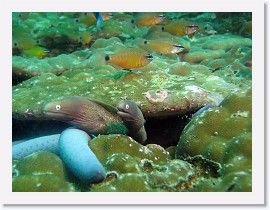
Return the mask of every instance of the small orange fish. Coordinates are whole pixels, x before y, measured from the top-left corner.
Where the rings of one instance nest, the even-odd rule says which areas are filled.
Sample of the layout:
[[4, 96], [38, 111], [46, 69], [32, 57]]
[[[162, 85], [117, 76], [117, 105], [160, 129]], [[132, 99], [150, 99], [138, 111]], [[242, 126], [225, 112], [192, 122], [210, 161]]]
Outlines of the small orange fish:
[[140, 13], [134, 16], [134, 20], [132, 20], [136, 25], [145, 26], [151, 26], [161, 23], [166, 17], [165, 15], [156, 13]]
[[116, 50], [114, 54], [108, 55], [105, 56], [105, 61], [110, 64], [115, 65], [124, 69], [130, 70], [138, 68], [145, 66], [150, 63], [153, 59], [153, 56], [146, 51], [143, 50], [138, 48], [129, 48], [121, 47], [120, 49]]
[[183, 20], [176, 20], [169, 23], [169, 24], [164, 26], [164, 31], [176, 36], [182, 36], [189, 35], [194, 33], [198, 30], [198, 26], [193, 24], [192, 22]]
[[171, 54], [178, 53], [184, 50], [184, 47], [173, 41], [168, 39], [156, 39], [154, 40], [145, 40], [144, 43], [145, 45], [150, 47], [153, 51], [163, 54]]

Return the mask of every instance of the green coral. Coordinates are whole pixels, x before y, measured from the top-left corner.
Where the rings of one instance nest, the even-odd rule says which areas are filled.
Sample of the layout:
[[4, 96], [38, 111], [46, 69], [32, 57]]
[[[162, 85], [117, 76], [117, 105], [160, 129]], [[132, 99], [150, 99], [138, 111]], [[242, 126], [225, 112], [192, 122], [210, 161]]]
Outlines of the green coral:
[[17, 162], [14, 168], [14, 170], [16, 170], [18, 175], [27, 175], [52, 174], [59, 177], [59, 178], [64, 179], [66, 178], [66, 170], [62, 161], [58, 156], [52, 153], [48, 152], [40, 151], [41, 152], [36, 152], [23, 158]]
[[127, 154], [120, 153], [116, 153], [109, 157], [107, 162], [106, 163], [107, 170], [111, 171], [115, 171], [118, 173], [137, 173], [139, 172], [138, 165], [138, 161], [131, 156]]
[[[181, 135], [176, 151], [176, 157], [188, 158], [200, 155], [208, 159], [221, 163], [222, 167], [222, 172], [225, 176], [233, 173], [250, 171], [252, 168], [252, 142], [251, 138], [252, 124], [251, 89], [247, 90], [248, 91], [235, 92], [229, 95], [222, 101], [218, 107], [210, 108], [200, 115], [191, 120], [187, 126], [184, 129]], [[248, 187], [244, 189], [252, 190]]]
[[198, 183], [192, 190], [191, 188], [191, 192], [250, 192], [252, 188], [252, 175], [251, 171], [242, 171], [240, 172], [235, 172], [225, 175], [221, 178], [213, 180], [214, 179], [203, 180]]
[[177, 63], [176, 63], [170, 66], [169, 72], [172, 74], [183, 76], [184, 76], [188, 75], [192, 73], [192, 67], [189, 63], [179, 62]]
[[102, 164], [102, 165], [106, 167], [106, 164], [108, 160], [108, 157], [113, 157], [112, 155], [119, 153], [123, 154], [127, 154], [139, 161], [140, 160], [145, 158], [153, 162], [154, 163], [160, 163], [164, 161], [169, 161], [170, 157], [163, 148], [159, 147], [162, 151], [158, 153], [158, 157], [152, 150], [147, 147], [140, 144], [134, 140], [129, 137], [123, 135], [119, 135], [115, 134], [116, 135], [111, 135], [107, 136], [103, 135], [100, 135], [96, 138], [90, 141], [89, 145], [91, 149], [96, 155], [99, 160]]
[[114, 180], [104, 184], [95, 186], [91, 191], [96, 192], [148, 192], [152, 191], [150, 186], [147, 183], [144, 176], [140, 174], [132, 173], [127, 173], [119, 175], [115, 174], [112, 174]]
[[[246, 46], [250, 47], [252, 44], [252, 40], [248, 38], [244, 38], [239, 36], [232, 37], [220, 35], [216, 35], [215, 36], [220, 38], [218, 39], [211, 39], [208, 41], [204, 43], [202, 47], [205, 49], [216, 50], [222, 50], [226, 51], [231, 49], [232, 47], [239, 46]], [[220, 41], [221, 40], [223, 41]]]
[[12, 184], [12, 191], [15, 192], [66, 192], [75, 191], [74, 187], [69, 183], [55, 175], [51, 174], [42, 174], [40, 175], [23, 175], [15, 177], [13, 177]]
[[119, 176], [118, 180], [111, 184], [119, 192], [146, 192], [151, 191], [151, 187], [149, 186], [147, 182], [145, 182], [145, 178], [143, 175], [139, 174], [132, 174], [130, 173], [126, 174]]
[[190, 52], [183, 55], [182, 60], [186, 62], [193, 63], [198, 63], [206, 59], [214, 59], [221, 58], [225, 53], [225, 51], [223, 50], [218, 50], [202, 49], [198, 49], [194, 48], [196, 49], [191, 49], [191, 51]]
[[89, 146], [103, 165], [107, 172], [107, 178], [101, 183], [90, 186], [91, 191], [101, 191], [134, 192], [141, 191], [145, 192], [152, 191], [186, 191], [193, 187], [193, 181], [211, 177], [215, 177], [219, 170], [219, 167], [213, 166], [207, 159], [204, 163], [208, 165], [208, 168], [200, 164], [201, 160], [193, 162], [197, 162], [196, 167], [186, 161], [177, 159], [172, 160], [170, 154], [160, 146], [155, 144], [149, 144], [144, 146], [136, 142], [127, 136], [121, 135], [101, 135], [90, 141]]
[[12, 188], [13, 192], [62, 192], [75, 191], [75, 187], [67, 180], [69, 179], [68, 174], [61, 159], [56, 155], [50, 152], [40, 151], [27, 156], [19, 160], [13, 160], [13, 173]]

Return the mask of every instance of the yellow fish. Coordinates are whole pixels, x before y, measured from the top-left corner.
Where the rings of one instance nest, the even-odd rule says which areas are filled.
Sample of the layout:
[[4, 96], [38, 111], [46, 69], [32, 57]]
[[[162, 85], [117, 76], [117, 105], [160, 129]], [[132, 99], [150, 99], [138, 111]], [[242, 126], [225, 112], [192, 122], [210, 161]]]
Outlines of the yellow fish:
[[192, 22], [183, 20], [175, 20], [166, 25], [162, 28], [163, 30], [164, 31], [176, 36], [182, 36], [189, 35], [194, 33], [198, 30], [198, 26], [193, 24]]
[[92, 39], [92, 35], [91, 34], [89, 31], [84, 31], [80, 32], [80, 40], [83, 45], [86, 45], [90, 43]]
[[131, 48], [120, 47], [122, 48], [118, 48], [114, 53], [114, 54], [109, 55], [105, 55], [105, 61], [110, 64], [115, 65], [123, 69], [131, 70], [145, 66], [150, 63], [153, 59], [153, 56], [146, 51], [138, 48]]
[[38, 42], [34, 39], [30, 37], [26, 37], [28, 36], [24, 34], [21, 34], [21, 36], [14, 36], [12, 37], [12, 41], [13, 43], [12, 48], [16, 48], [20, 50], [25, 50], [30, 49], [36, 45], [37, 43]]
[[184, 50], [184, 47], [173, 41], [169, 39], [156, 39], [154, 40], [146, 40], [145, 39], [144, 44], [149, 47], [154, 51], [163, 54], [171, 54], [178, 53]]
[[26, 56], [34, 57], [43, 58], [50, 52], [49, 50], [44, 48], [44, 47], [39, 46], [35, 46], [30, 49], [22, 51], [24, 52], [22, 53]]
[[161, 23], [166, 17], [165, 15], [156, 13], [140, 13], [134, 16], [134, 20], [131, 21], [133, 22], [137, 25], [144, 26], [151, 26]]

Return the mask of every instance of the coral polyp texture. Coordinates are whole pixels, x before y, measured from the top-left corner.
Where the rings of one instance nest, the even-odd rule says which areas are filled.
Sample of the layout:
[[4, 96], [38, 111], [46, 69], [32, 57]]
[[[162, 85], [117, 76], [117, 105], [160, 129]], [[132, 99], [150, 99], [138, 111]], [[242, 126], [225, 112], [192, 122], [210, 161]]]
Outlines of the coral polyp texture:
[[[252, 191], [252, 154], [251, 150], [252, 138], [251, 122], [252, 80], [252, 13], [164, 12], [139, 13], [127, 12], [14, 12], [12, 16], [12, 86], [13, 152], [13, 191], [148, 191], [176, 192], [197, 191]], [[96, 163], [96, 167], [87, 163], [91, 159]], [[80, 135], [73, 136], [75, 129]], [[77, 126], [68, 130], [64, 130], [71, 126]]]

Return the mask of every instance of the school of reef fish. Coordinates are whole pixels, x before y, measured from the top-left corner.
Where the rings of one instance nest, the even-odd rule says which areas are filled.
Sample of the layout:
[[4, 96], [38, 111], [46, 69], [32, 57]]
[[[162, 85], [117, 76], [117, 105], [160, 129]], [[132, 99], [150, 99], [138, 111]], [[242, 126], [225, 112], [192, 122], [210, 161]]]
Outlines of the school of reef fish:
[[18, 192], [154, 192], [252, 192], [252, 22], [251, 13], [167, 12], [163, 13], [145, 12], [136, 13], [128, 12], [53, 12], [49, 13], [29, 12], [13, 12], [12, 17], [12, 151], [12, 191]]

